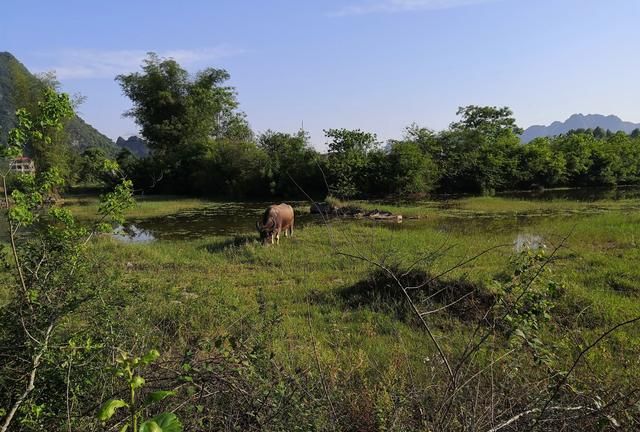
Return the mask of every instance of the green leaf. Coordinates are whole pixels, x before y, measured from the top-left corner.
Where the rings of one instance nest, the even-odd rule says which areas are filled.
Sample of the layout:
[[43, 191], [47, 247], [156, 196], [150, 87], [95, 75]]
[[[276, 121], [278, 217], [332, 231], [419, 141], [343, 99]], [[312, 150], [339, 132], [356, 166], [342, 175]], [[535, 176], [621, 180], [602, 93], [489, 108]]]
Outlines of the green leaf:
[[127, 432], [128, 428], [129, 428], [129, 424], [125, 424], [120, 430], [120, 432]]
[[142, 363], [146, 365], [153, 362], [159, 358], [160, 354], [157, 350], [153, 349], [146, 354], [142, 357]]
[[172, 413], [164, 413], [144, 422], [140, 427], [140, 432], [182, 432], [183, 428], [178, 418]]
[[163, 431], [159, 425], [154, 421], [152, 419], [141, 424], [140, 428], [140, 432], [163, 432]]
[[136, 376], [131, 379], [130, 384], [133, 389], [135, 389], [139, 388], [143, 386], [145, 382], [144, 378], [140, 376]]
[[146, 403], [152, 403], [157, 402], [163, 400], [168, 397], [171, 396], [175, 395], [175, 391], [164, 391], [160, 390], [162, 391], [156, 391], [149, 394], [146, 399]]
[[97, 415], [98, 419], [102, 421], [105, 421], [111, 418], [115, 413], [117, 409], [122, 408], [128, 406], [127, 403], [120, 399], [112, 399], [103, 404]]

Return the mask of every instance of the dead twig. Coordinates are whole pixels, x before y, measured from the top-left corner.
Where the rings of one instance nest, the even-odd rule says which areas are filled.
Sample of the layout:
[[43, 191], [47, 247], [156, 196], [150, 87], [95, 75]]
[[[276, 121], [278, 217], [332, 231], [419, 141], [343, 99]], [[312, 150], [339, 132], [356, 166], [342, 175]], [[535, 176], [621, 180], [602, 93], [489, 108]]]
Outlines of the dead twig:
[[567, 372], [556, 386], [551, 396], [547, 400], [540, 411], [534, 428], [539, 425], [550, 404], [560, 391], [560, 390], [566, 383], [569, 377], [575, 369], [582, 358], [586, 354], [608, 336], [622, 327], [627, 326], [640, 321], [640, 316], [636, 317], [620, 323], [608, 330], [601, 335], [593, 342], [582, 350], [580, 352]]

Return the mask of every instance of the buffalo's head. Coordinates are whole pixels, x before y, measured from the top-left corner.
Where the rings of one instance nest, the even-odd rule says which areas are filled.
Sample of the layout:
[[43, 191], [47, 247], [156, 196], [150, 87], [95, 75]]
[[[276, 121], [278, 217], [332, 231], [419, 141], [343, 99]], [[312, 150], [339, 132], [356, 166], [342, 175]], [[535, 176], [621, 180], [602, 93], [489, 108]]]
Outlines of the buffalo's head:
[[259, 233], [262, 244], [265, 245], [273, 242], [275, 231], [275, 223], [271, 218], [268, 223], [265, 224], [259, 221], [256, 222], [256, 227]]

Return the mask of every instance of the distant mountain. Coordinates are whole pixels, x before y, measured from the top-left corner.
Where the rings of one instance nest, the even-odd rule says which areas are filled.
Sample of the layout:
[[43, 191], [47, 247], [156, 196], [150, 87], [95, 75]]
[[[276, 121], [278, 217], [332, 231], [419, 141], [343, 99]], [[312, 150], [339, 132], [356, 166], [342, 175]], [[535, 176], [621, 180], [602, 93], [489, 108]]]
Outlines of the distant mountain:
[[606, 116], [597, 114], [590, 114], [586, 115], [580, 114], [574, 114], [564, 122], [556, 121], [547, 126], [536, 125], [527, 128], [521, 136], [521, 140], [526, 143], [538, 137], [544, 137], [560, 135], [576, 129], [594, 129], [599, 127], [605, 130], [610, 130], [613, 132], [623, 131], [630, 134], [634, 129], [640, 128], [640, 124], [624, 121], [614, 115], [610, 115]]
[[[0, 52], [0, 145], [6, 145], [8, 131], [15, 126], [15, 110], [24, 100], [34, 101], [42, 85], [38, 79], [21, 63], [11, 54], [7, 52]], [[98, 131], [79, 117], [75, 115], [64, 128], [68, 135], [71, 146], [80, 150], [90, 147], [100, 147], [104, 149], [110, 154], [115, 154], [117, 148], [112, 140]]]
[[137, 136], [132, 136], [127, 139], [120, 137], [116, 140], [116, 145], [120, 148], [125, 148], [135, 155], [139, 157], [145, 157], [150, 153], [145, 140]]

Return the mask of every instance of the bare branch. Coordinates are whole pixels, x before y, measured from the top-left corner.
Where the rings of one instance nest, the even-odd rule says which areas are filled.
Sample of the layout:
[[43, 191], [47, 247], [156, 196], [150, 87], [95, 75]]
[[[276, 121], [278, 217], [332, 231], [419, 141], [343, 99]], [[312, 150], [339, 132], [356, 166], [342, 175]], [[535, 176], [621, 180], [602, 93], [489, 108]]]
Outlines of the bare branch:
[[470, 291], [457, 299], [454, 301], [446, 305], [441, 307], [434, 310], [427, 311], [420, 314], [421, 316], [425, 316], [442, 311], [458, 303], [470, 295], [475, 291]]
[[640, 321], [640, 316], [639, 316], [618, 324], [605, 332], [589, 345], [582, 350], [576, 358], [571, 366], [560, 382], [556, 386], [553, 393], [545, 403], [539, 415], [535, 425], [540, 425], [540, 421], [543, 417], [550, 404], [560, 391], [560, 390], [566, 383], [569, 377], [575, 369], [582, 358], [586, 354], [612, 333], [623, 327]]
[[349, 257], [365, 261], [381, 269], [391, 276], [401, 290], [417, 317], [419, 318], [429, 337], [434, 344], [442, 360], [446, 367], [450, 377], [453, 381], [455, 378], [454, 374], [446, 355], [437, 340], [425, 318], [421, 315], [416, 305], [411, 298], [407, 290], [395, 274], [395, 273], [385, 266], [368, 259], [364, 257], [338, 252], [338, 254]]
[[[489, 430], [488, 432], [496, 432], [508, 426], [526, 416], [540, 411], [539, 407], [524, 411], [512, 417], [506, 421], [495, 427]], [[575, 411], [585, 409], [581, 405], [576, 407], [553, 407], [550, 409], [570, 411]]]
[[453, 271], [459, 268], [476, 260], [480, 257], [494, 250], [501, 248], [513, 246], [510, 244], [502, 244], [488, 248], [473, 256], [467, 259], [462, 260], [455, 265], [442, 272], [439, 274], [416, 286], [407, 287], [406, 290], [415, 290], [420, 289], [432, 282]]
[[7, 431], [16, 412], [24, 402], [30, 393], [34, 390], [36, 375], [43, 355], [48, 349], [48, 343], [54, 327], [53, 322], [47, 328], [43, 342], [40, 348], [34, 357], [33, 357], [31, 370], [28, 382], [24, 391], [14, 403], [12, 407], [8, 413], [2, 426], [0, 432], [5, 432]]

